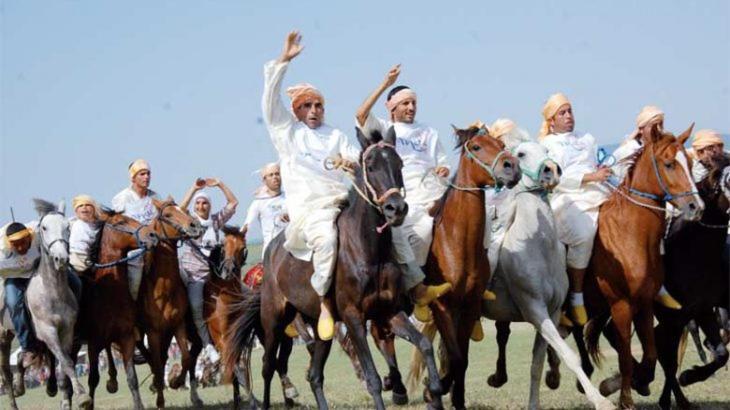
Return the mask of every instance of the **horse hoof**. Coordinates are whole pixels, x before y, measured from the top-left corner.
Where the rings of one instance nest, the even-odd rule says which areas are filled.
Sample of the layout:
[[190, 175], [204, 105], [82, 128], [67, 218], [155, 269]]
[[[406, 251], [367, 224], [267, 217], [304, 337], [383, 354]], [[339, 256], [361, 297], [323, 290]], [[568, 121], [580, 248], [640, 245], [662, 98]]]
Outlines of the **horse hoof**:
[[635, 384], [637, 385], [632, 386], [632, 389], [640, 395], [640, 396], [647, 397], [651, 395], [651, 393], [649, 385], [641, 385]]
[[169, 387], [174, 390], [175, 390], [179, 389], [183, 384], [184, 386], [184, 377], [182, 381], [178, 378], [175, 378], [169, 381]]
[[617, 391], [621, 388], [621, 375], [617, 374], [604, 380], [600, 383], [599, 390], [602, 396], [609, 396]]
[[299, 396], [299, 393], [295, 386], [291, 385], [284, 389], [284, 394], [285, 398], [293, 400]]
[[392, 393], [392, 400], [395, 405], [399, 405], [400, 406], [408, 404], [409, 401], [407, 393], [396, 393], [394, 390]]
[[60, 409], [63, 410], [71, 410], [71, 404], [69, 400], [64, 400], [61, 402]]
[[84, 410], [90, 410], [92, 407], [93, 402], [91, 397], [87, 394], [81, 394], [76, 401], [78, 404], [79, 409]]
[[383, 379], [383, 384], [382, 391], [390, 391], [393, 389], [393, 385], [391, 380], [389, 376], [384, 376]]
[[696, 382], [692, 369], [688, 369], [688, 370], [683, 371], [680, 375], [678, 379], [680, 386], [685, 387], [692, 384]]
[[560, 373], [551, 371], [546, 372], [545, 382], [546, 384], [550, 389], [555, 390], [559, 388], [561, 378]]
[[203, 408], [204, 406], [204, 402], [199, 398], [195, 398], [191, 400], [192, 403], [194, 408]]
[[496, 373], [489, 376], [487, 381], [488, 385], [494, 388], [498, 388], [504, 385], [508, 380], [507, 375], [501, 376]]
[[117, 380], [113, 380], [111, 379], [107, 381], [106, 385], [106, 389], [108, 393], [116, 393], [118, 390], [118, 384]]

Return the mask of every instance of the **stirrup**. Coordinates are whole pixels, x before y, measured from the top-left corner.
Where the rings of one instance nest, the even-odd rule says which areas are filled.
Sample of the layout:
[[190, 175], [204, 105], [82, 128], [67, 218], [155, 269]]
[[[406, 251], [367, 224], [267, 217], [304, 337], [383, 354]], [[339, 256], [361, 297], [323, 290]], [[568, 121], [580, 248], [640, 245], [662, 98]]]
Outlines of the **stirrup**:
[[484, 338], [484, 334], [481, 322], [482, 321], [478, 320], [475, 323], [470, 336], [471, 340], [478, 342], [482, 341]]
[[437, 299], [444, 294], [448, 292], [452, 289], [452, 284], [447, 282], [439, 285], [431, 286], [426, 286], [426, 289], [423, 295], [415, 300], [415, 304], [419, 306], [425, 306]]

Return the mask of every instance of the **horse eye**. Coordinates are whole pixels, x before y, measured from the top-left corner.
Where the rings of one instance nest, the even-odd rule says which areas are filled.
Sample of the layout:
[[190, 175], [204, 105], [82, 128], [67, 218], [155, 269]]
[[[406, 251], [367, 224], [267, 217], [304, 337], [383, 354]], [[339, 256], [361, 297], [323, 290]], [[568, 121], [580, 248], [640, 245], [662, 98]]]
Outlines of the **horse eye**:
[[368, 165], [367, 168], [368, 172], [372, 173], [373, 171], [374, 173], [374, 167], [370, 165]]
[[665, 167], [668, 169], [672, 169], [674, 167], [674, 163], [672, 162], [667, 162], [669, 163], [665, 163]]
[[519, 157], [517, 158], [523, 158], [525, 157], [525, 153], [521, 152], [519, 152], [517, 156]]
[[478, 151], [482, 148], [478, 145], [473, 145], [472, 148], [473, 151]]

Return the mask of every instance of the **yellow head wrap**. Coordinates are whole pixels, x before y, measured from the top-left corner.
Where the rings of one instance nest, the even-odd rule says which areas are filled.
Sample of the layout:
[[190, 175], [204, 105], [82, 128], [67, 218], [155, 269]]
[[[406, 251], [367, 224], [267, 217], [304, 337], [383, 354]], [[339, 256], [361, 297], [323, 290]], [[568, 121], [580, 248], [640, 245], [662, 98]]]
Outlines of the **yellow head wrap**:
[[151, 171], [151, 168], [149, 164], [146, 160], [142, 159], [138, 159], [136, 160], [130, 164], [129, 169], [129, 173], [130, 179], [133, 179], [135, 175], [139, 172], [143, 170]]
[[694, 136], [692, 143], [692, 148], [696, 151], [714, 145], [724, 145], [724, 142], [718, 132], [710, 129], [703, 129], [697, 131]]
[[659, 108], [655, 106], [644, 106], [641, 111], [638, 115], [636, 119], [636, 124], [637, 128], [642, 128], [648, 124], [664, 120], [664, 112]]
[[557, 93], [550, 96], [547, 101], [543, 107], [542, 111], [543, 121], [540, 130], [539, 135], [540, 140], [550, 133], [549, 119], [550, 121], [562, 106], [571, 104], [567, 97], [561, 93]]
[[96, 202], [91, 196], [84, 194], [80, 194], [82, 195], [78, 195], [72, 199], [72, 205], [74, 210], [75, 210], [80, 206], [85, 205], [89, 205], [93, 206], [96, 210], [97, 207]]
[[512, 120], [504, 118], [500, 118], [495, 121], [488, 129], [491, 136], [501, 140], [503, 136], [510, 133], [515, 129], [516, 125]]

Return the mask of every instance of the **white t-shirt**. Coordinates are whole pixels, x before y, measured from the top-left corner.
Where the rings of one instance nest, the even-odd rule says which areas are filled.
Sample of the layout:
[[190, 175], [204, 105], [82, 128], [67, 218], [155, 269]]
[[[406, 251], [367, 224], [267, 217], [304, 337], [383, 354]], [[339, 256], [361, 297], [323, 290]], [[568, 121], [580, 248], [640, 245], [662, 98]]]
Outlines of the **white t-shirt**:
[[146, 197], [140, 197], [130, 186], [117, 194], [112, 200], [112, 207], [116, 212], [120, 212], [144, 225], [150, 224], [157, 215], [157, 210], [153, 203], [152, 199], [158, 199], [156, 193], [150, 189]]
[[69, 248], [71, 252], [87, 255], [94, 242], [99, 231], [95, 224], [89, 223], [75, 218], [70, 221], [71, 223], [69, 242]]
[[274, 196], [263, 195], [255, 198], [249, 207], [244, 224], [250, 227], [253, 222], [257, 220], [260, 224], [263, 238], [262, 256], [271, 240], [277, 235], [287, 226], [287, 222], [282, 220], [282, 216], [286, 213], [285, 196], [282, 192], [280, 195]]

